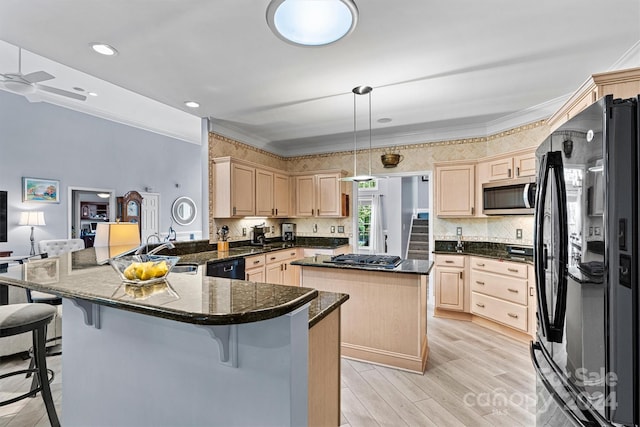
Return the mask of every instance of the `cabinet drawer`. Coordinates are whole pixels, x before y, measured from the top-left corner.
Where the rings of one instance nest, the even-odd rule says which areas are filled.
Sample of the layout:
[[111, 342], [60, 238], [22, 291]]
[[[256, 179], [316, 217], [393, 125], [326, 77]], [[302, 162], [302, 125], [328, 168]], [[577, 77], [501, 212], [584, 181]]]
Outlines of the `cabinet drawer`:
[[475, 270], [472, 270], [470, 275], [472, 291], [514, 302], [523, 305], [527, 305], [527, 280], [497, 275], [492, 274]]
[[471, 297], [471, 312], [477, 315], [488, 318], [506, 325], [527, 332], [527, 307], [481, 294], [476, 292], [472, 292]]
[[476, 270], [522, 278], [527, 279], [527, 264], [510, 262], [478, 257], [471, 257], [471, 268]]
[[436, 257], [436, 265], [439, 266], [453, 267], [457, 267], [464, 268], [465, 256], [463, 255], [447, 255], [438, 254]]
[[271, 252], [265, 254], [266, 260], [266, 264], [268, 264], [280, 262], [294, 258], [296, 258], [297, 254], [297, 249], [293, 248], [294, 249], [289, 249]]
[[264, 266], [265, 264], [265, 256], [266, 255], [263, 254], [254, 256], [246, 257], [245, 260], [245, 268], [246, 270], [257, 267]]

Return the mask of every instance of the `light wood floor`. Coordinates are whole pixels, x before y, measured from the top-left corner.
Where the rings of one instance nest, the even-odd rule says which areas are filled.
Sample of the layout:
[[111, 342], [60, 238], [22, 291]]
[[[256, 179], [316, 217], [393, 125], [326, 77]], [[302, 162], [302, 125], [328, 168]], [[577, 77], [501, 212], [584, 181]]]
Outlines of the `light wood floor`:
[[[441, 427], [446, 426], [535, 426], [535, 378], [526, 344], [515, 341], [471, 323], [435, 318], [430, 315], [428, 319], [428, 334], [431, 351], [425, 376], [346, 359], [342, 359], [342, 425], [346, 427], [399, 426]], [[0, 408], [0, 427], [28, 427], [49, 425], [41, 397], [37, 396]], [[61, 412], [61, 356], [47, 357], [48, 366], [57, 374], [51, 386], [58, 413], [63, 423], [64, 418]], [[4, 400], [17, 391], [28, 389], [30, 382], [21, 376], [0, 381], [0, 400]], [[0, 358], [0, 374], [26, 366], [28, 362], [18, 357]]]

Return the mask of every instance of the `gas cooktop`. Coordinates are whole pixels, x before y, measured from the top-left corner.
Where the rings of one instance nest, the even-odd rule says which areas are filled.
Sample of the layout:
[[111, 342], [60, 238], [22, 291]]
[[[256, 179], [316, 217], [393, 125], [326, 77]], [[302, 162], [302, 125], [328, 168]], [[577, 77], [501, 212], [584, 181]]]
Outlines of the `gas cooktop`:
[[374, 267], [392, 269], [399, 265], [402, 261], [401, 257], [389, 255], [379, 255], [357, 254], [344, 254], [333, 256], [330, 260], [326, 260], [323, 262], [328, 263], [347, 265], [353, 265]]

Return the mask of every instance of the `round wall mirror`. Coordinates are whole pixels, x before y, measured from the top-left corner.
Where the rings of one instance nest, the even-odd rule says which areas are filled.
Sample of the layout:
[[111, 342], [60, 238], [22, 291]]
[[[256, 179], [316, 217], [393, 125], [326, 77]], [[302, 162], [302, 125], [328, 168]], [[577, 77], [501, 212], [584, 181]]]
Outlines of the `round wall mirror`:
[[197, 211], [196, 206], [194, 202], [191, 198], [185, 196], [181, 196], [174, 201], [172, 207], [171, 211], [173, 219], [177, 224], [184, 226], [188, 225], [194, 222], [196, 215]]

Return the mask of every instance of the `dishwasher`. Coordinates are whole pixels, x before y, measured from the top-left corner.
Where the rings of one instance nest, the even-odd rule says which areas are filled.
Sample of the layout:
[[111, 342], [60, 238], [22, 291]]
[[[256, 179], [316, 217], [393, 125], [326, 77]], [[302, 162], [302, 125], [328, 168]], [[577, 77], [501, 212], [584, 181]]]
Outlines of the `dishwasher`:
[[206, 275], [208, 276], [245, 280], [245, 258], [238, 258], [236, 259], [216, 260], [208, 261], [206, 265]]

